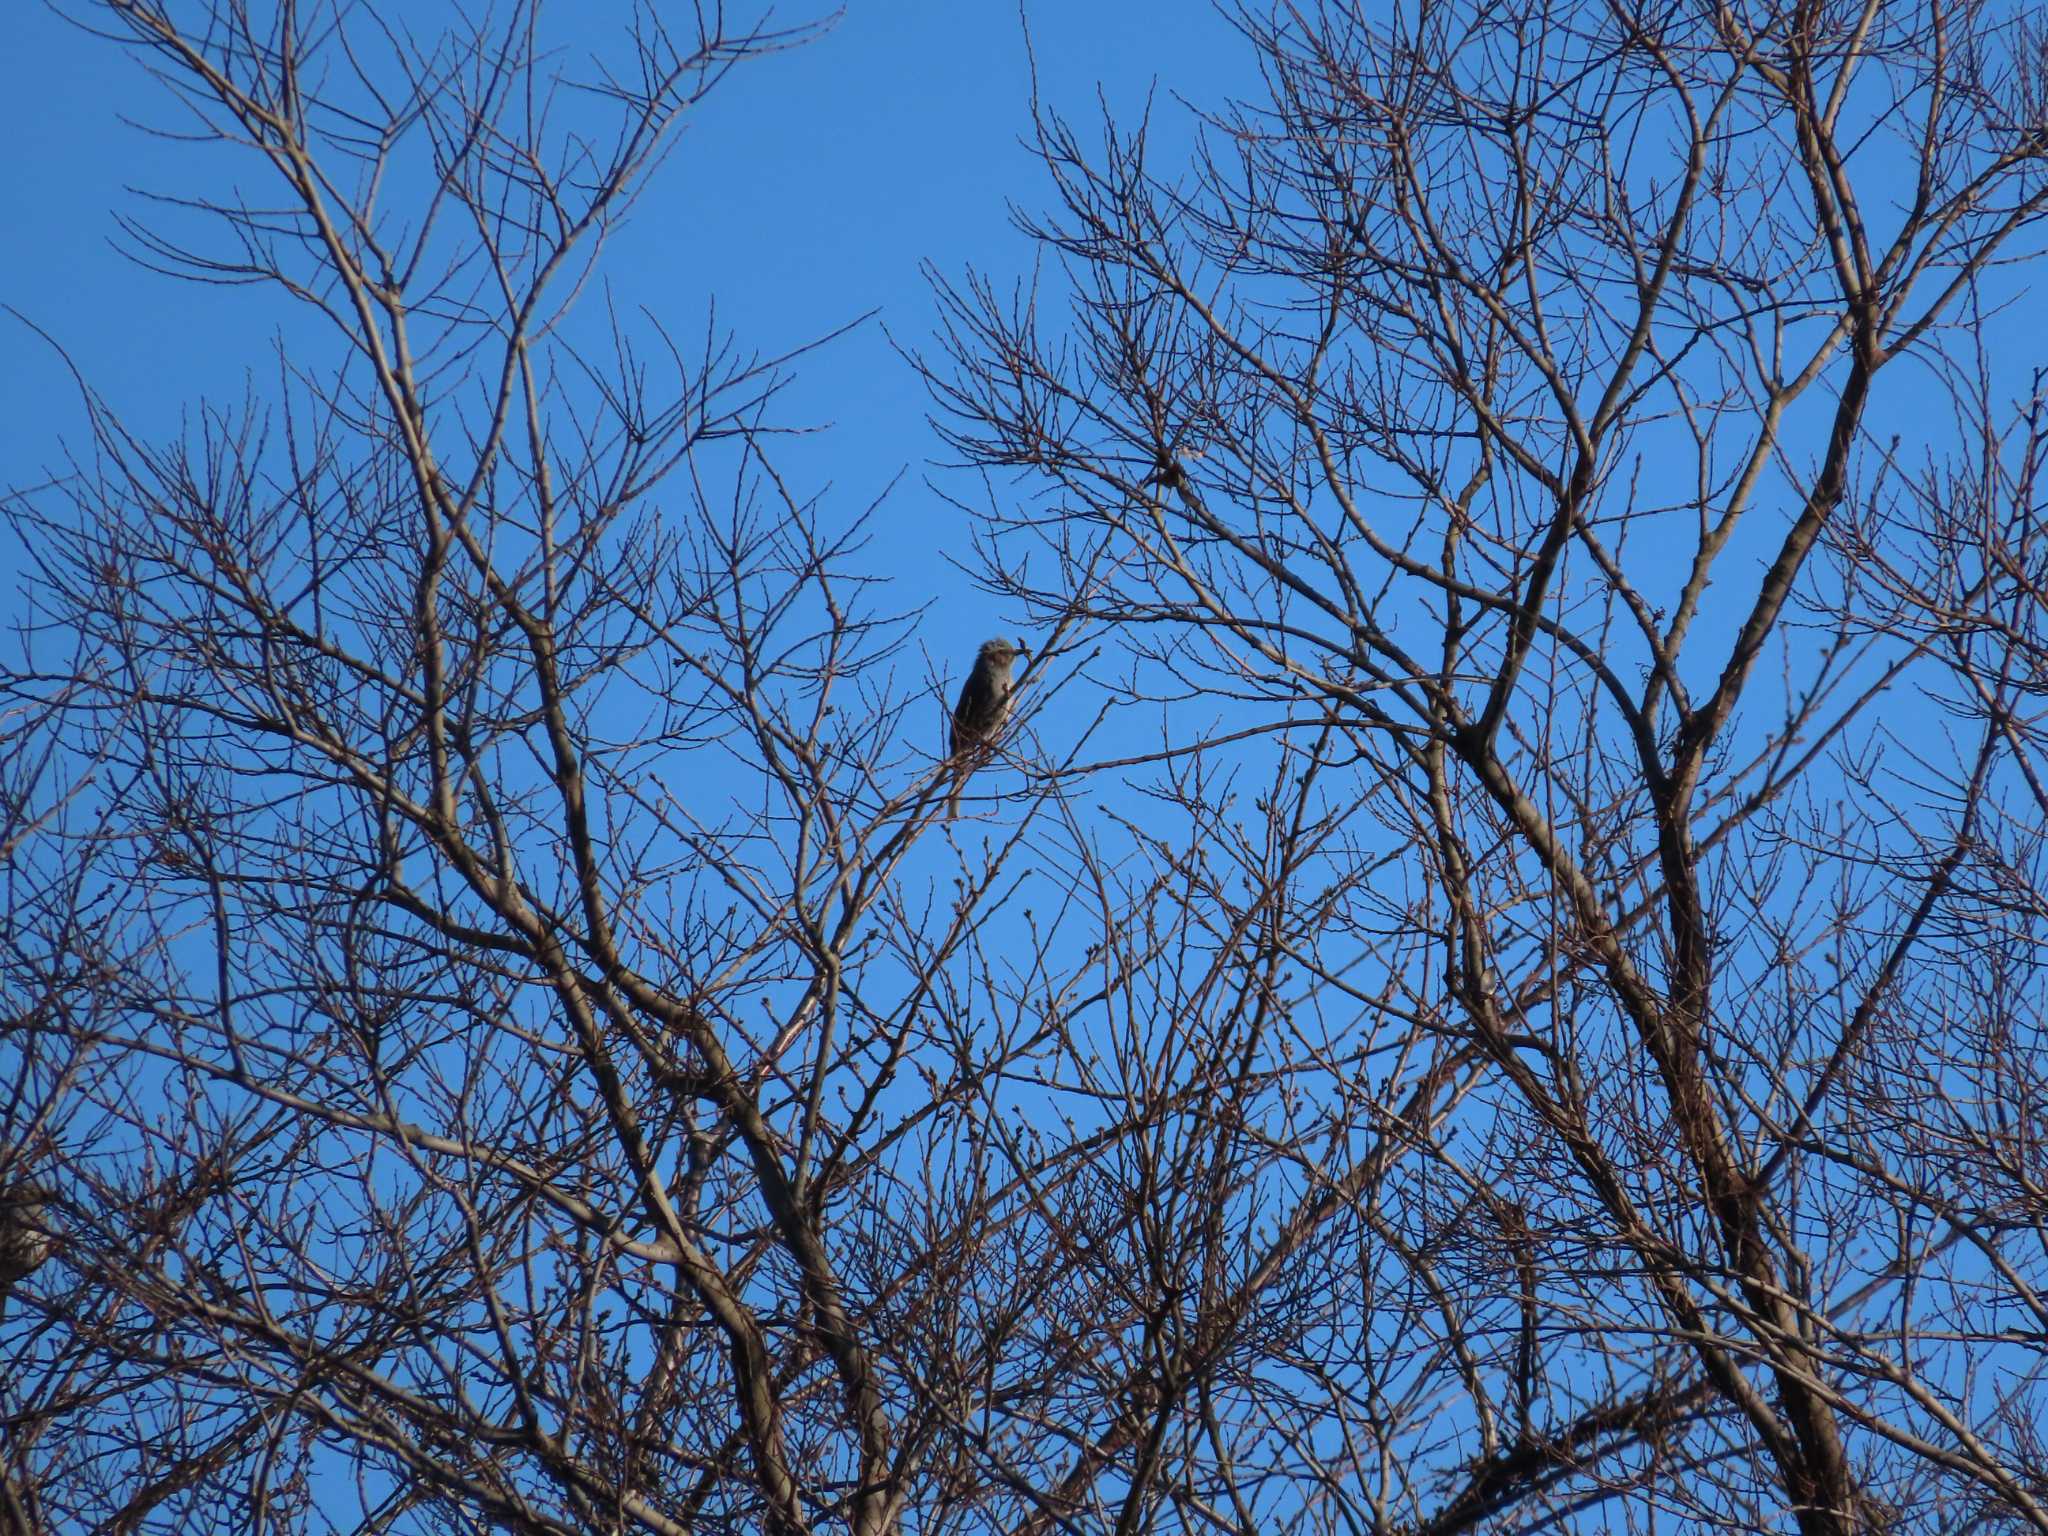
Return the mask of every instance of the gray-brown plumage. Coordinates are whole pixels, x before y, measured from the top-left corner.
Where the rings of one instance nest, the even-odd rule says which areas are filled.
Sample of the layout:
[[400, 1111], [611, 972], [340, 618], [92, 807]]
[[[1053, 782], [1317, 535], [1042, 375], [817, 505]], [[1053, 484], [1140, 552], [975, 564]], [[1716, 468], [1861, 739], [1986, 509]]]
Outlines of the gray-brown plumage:
[[951, 722], [949, 753], [952, 765], [952, 784], [948, 800], [948, 820], [956, 815], [961, 789], [968, 774], [988, 755], [1009, 715], [1015, 658], [1028, 652], [1022, 642], [999, 637], [983, 643], [956, 703]]
[[33, 1273], [48, 1257], [51, 1245], [47, 1220], [47, 1203], [51, 1197], [49, 1191], [36, 1183], [24, 1182], [0, 1191], [0, 1304], [15, 1283]]

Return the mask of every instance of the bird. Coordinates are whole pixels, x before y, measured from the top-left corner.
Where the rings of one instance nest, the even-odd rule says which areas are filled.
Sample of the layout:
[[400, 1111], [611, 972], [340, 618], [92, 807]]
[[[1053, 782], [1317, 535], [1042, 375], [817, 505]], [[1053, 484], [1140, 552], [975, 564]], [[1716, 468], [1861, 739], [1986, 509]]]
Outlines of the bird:
[[956, 703], [951, 720], [949, 754], [953, 778], [948, 800], [947, 820], [955, 818], [962, 785], [977, 760], [988, 753], [1010, 713], [1014, 663], [1017, 655], [1029, 655], [1023, 641], [999, 637], [982, 643]]
[[34, 1272], [49, 1256], [51, 1245], [47, 1219], [47, 1204], [52, 1198], [50, 1191], [37, 1183], [22, 1182], [0, 1191], [0, 1303], [13, 1285]]

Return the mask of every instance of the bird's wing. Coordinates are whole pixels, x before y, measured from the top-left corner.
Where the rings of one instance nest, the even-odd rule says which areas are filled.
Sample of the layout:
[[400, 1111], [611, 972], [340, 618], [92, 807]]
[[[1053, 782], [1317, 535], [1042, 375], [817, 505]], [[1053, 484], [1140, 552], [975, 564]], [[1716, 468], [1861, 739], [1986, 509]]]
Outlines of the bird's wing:
[[986, 667], [977, 663], [966, 679], [953, 714], [950, 750], [957, 753], [964, 746], [977, 743], [985, 737], [994, 723], [1001, 703]]

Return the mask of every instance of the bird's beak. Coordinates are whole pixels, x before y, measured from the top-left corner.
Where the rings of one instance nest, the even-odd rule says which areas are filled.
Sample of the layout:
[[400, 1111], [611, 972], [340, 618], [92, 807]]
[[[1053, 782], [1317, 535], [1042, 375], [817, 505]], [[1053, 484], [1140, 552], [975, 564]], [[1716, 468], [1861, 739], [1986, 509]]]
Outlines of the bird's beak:
[[1015, 643], [1015, 649], [1019, 654], [1027, 656], [1031, 654], [1029, 647], [1025, 644], [1021, 638], [1018, 638]]

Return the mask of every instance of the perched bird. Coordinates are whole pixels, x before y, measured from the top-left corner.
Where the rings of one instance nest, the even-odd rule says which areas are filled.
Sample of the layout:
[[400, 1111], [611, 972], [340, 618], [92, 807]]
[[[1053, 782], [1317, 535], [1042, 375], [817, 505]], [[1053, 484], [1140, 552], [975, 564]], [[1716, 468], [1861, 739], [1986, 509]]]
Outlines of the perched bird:
[[0, 1191], [0, 1302], [15, 1283], [34, 1272], [48, 1257], [51, 1245], [45, 1205], [52, 1198], [49, 1191], [38, 1184], [24, 1182]]
[[982, 644], [952, 714], [949, 748], [953, 778], [948, 800], [948, 820], [956, 815], [961, 788], [969, 772], [992, 746], [1009, 716], [1015, 657], [1029, 652], [1022, 642], [998, 637]]

